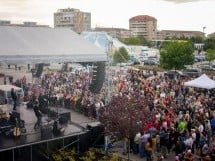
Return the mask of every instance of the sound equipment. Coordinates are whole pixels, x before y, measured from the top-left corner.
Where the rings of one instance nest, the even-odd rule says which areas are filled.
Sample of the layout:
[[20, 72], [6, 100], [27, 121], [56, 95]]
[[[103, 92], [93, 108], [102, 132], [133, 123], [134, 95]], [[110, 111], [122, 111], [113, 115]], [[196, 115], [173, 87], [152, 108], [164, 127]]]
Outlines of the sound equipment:
[[35, 77], [40, 77], [41, 76], [43, 71], [44, 63], [37, 63], [39, 64], [35, 64], [35, 68], [36, 69], [32, 70], [32, 75]]
[[59, 123], [61, 124], [65, 124], [67, 123], [71, 120], [71, 116], [70, 111], [61, 109], [53, 108], [49, 108], [48, 116], [51, 118], [55, 119], [57, 118], [59, 119]]
[[96, 62], [94, 65], [95, 67], [93, 71], [92, 81], [90, 87], [91, 88], [89, 88], [92, 93], [97, 93], [95, 94], [99, 93], [103, 85], [105, 78], [105, 69], [106, 67], [105, 62]]
[[52, 138], [53, 128], [52, 130], [53, 125], [49, 124], [48, 125], [42, 126], [41, 129], [41, 139], [48, 139]]

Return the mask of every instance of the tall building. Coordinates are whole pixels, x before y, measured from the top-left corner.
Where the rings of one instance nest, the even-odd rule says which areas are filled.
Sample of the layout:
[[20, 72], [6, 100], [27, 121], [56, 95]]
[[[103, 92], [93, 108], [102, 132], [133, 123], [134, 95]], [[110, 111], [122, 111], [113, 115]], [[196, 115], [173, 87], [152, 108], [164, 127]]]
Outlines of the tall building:
[[74, 31], [78, 33], [80, 33], [84, 31], [90, 31], [91, 29], [91, 13], [83, 12], [78, 9], [70, 8], [66, 8], [68, 9], [60, 9], [55, 13], [54, 14], [54, 27], [66, 27], [70, 28]]
[[157, 19], [153, 17], [146, 15], [139, 15], [134, 17], [133, 17], [129, 19], [129, 28], [131, 31], [132, 36], [139, 37], [143, 36], [144, 38], [148, 40], [152, 40], [155, 39], [156, 35], [157, 27]]
[[94, 30], [98, 32], [102, 32], [101, 31], [105, 32], [109, 35], [114, 38], [119, 38], [117, 39], [124, 38], [129, 38], [131, 35], [131, 31], [127, 29], [119, 28], [110, 28], [100, 27], [96, 27]]
[[159, 40], [163, 40], [169, 38], [179, 38], [186, 37], [184, 38], [199, 37], [204, 37], [204, 33], [200, 31], [190, 31], [174, 30], [162, 30], [158, 32], [157, 35], [157, 39]]

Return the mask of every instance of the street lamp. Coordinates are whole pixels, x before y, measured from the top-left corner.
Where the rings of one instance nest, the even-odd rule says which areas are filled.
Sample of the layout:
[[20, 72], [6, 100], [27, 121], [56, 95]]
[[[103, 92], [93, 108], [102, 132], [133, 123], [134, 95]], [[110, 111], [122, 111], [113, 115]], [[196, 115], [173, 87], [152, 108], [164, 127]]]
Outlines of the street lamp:
[[205, 35], [204, 30], [206, 29], [205, 25], [203, 28], [203, 38]]
[[202, 50], [203, 52], [204, 44], [204, 39], [205, 35], [204, 30], [206, 29], [205, 25], [203, 28], [203, 32], [202, 43]]
[[106, 105], [110, 102], [112, 87], [111, 81], [112, 79], [112, 72], [111, 68], [113, 60], [113, 55], [112, 51], [113, 47], [113, 42], [112, 40], [108, 40], [107, 49], [108, 66], [108, 67], [106, 71], [107, 85], [107, 92], [106, 90], [107, 94], [105, 104]]

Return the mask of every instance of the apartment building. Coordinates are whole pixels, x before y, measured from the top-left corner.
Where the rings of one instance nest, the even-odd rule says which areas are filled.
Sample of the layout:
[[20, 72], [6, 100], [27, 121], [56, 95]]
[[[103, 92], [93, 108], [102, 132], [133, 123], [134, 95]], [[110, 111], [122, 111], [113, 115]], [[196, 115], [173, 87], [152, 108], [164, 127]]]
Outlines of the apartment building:
[[207, 35], [208, 38], [215, 38], [215, 32], [212, 33]]
[[184, 38], [199, 37], [204, 37], [204, 33], [200, 31], [190, 31], [174, 30], [160, 30], [162, 31], [158, 31], [157, 34], [157, 39], [160, 40], [164, 40], [168, 38], [179, 38], [186, 37]]
[[131, 35], [135, 37], [143, 37], [148, 40], [152, 40], [155, 39], [157, 30], [157, 19], [151, 16], [145, 15], [139, 15], [134, 17], [133, 17], [129, 19], [129, 28], [131, 32]]
[[55, 13], [54, 14], [54, 27], [65, 27], [70, 28], [77, 33], [80, 33], [84, 31], [90, 31], [91, 29], [91, 13], [85, 12], [83, 12], [78, 9], [70, 8], [66, 8], [68, 9], [60, 9]]

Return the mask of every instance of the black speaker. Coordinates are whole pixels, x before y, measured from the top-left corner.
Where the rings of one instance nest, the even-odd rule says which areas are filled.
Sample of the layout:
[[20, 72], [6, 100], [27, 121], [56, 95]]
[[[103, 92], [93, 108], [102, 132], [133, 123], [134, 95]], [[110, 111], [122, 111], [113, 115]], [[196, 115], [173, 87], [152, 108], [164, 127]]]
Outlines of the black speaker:
[[40, 77], [42, 75], [44, 64], [42, 63], [37, 64], [35, 66], [35, 70], [32, 71], [32, 75], [35, 77]]
[[93, 70], [92, 82], [91, 83], [90, 88], [89, 88], [92, 93], [97, 93], [95, 94], [99, 93], [103, 85], [105, 78], [105, 69], [106, 67], [105, 62], [97, 62], [94, 64], [95, 68]]

